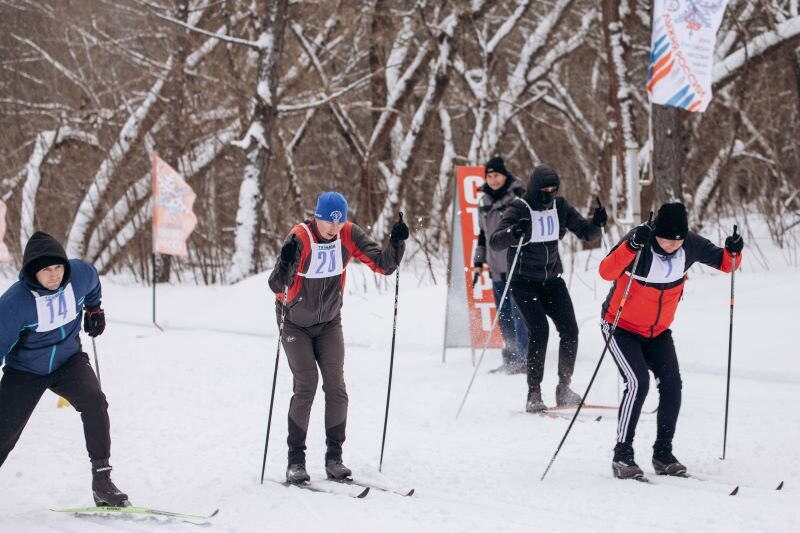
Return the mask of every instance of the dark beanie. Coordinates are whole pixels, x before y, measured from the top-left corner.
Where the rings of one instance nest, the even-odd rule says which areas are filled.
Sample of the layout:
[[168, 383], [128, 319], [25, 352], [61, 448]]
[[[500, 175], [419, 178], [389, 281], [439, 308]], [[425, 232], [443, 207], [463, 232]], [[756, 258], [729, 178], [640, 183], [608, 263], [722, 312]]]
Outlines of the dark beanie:
[[59, 264], [66, 265], [67, 261], [60, 257], [52, 256], [41, 256], [34, 259], [26, 266], [26, 269], [34, 278], [36, 273], [45, 268], [50, 266]]
[[673, 240], [680, 240], [685, 239], [688, 234], [688, 220], [686, 208], [682, 203], [677, 202], [664, 204], [659, 208], [655, 223], [655, 232], [656, 236]]
[[501, 174], [510, 179], [513, 178], [506, 168], [502, 157], [497, 156], [491, 159], [486, 163], [485, 168], [485, 175], [487, 175], [491, 172], [496, 172]]

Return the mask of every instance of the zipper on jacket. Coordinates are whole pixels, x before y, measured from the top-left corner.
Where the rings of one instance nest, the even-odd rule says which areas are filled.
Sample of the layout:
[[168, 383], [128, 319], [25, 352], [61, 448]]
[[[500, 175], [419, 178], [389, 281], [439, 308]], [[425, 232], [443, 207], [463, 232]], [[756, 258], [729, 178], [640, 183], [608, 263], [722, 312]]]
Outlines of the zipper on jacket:
[[319, 302], [319, 314], [318, 323], [322, 323], [323, 298], [324, 294], [325, 284], [327, 278], [322, 278], [322, 287], [320, 291]]
[[652, 338], [654, 335], [654, 329], [658, 322], [662, 309], [662, 304], [663, 296], [665, 289], [662, 288], [659, 295], [657, 311], [656, 317], [654, 323], [650, 329], [650, 337]]
[[546, 243], [542, 243], [545, 248], [546, 254], [545, 273], [545, 281], [547, 281], [548, 277], [549, 254], [549, 249]]
[[48, 374], [52, 373], [52, 369], [57, 345], [54, 345], [52, 348], [48, 371]]

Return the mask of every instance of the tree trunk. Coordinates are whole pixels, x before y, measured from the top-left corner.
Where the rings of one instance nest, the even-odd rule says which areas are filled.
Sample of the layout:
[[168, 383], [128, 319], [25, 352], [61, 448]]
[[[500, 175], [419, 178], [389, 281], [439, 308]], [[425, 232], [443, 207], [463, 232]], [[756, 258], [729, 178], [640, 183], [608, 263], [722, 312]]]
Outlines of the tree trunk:
[[267, 205], [264, 201], [265, 179], [272, 150], [271, 137], [277, 115], [277, 91], [287, 16], [288, 0], [278, 0], [270, 3], [263, 25], [264, 30], [259, 41], [267, 44], [259, 51], [259, 62], [256, 84], [254, 112], [245, 138], [241, 145], [245, 148], [248, 163], [245, 167], [243, 179], [240, 188], [236, 222], [234, 255], [229, 273], [229, 281], [234, 282], [256, 273], [258, 268], [261, 222], [268, 217]]
[[652, 109], [653, 153], [653, 183], [642, 191], [642, 213], [644, 217], [651, 209], [656, 210], [664, 202], [680, 201], [683, 180], [682, 173], [685, 157], [682, 140], [683, 129], [682, 125], [683, 111], [678, 108], [653, 104]]

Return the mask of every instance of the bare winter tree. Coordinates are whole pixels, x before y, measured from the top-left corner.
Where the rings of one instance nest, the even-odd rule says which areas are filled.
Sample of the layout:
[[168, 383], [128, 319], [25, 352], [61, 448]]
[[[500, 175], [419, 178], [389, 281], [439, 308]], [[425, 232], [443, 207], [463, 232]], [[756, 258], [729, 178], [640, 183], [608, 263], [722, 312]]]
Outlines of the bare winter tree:
[[352, 218], [380, 240], [401, 210], [412, 223], [413, 249], [434, 258], [448, 243], [454, 165], [479, 165], [495, 154], [503, 155], [512, 171], [524, 177], [539, 161], [555, 166], [564, 180], [563, 193], [588, 212], [596, 195], [609, 204], [617, 225], [632, 224], [658, 202], [676, 198], [688, 203], [694, 226], [738, 210], [765, 213], [778, 242], [800, 219], [798, 128], [800, 119], [800, 18], [797, 1], [750, 2], [731, 0], [717, 38], [712, 105], [704, 114], [650, 108], [646, 86], [651, 20], [651, 3], [638, 0], [554, 0], [546, 3], [523, 0], [339, 0], [252, 2], [237, 0], [137, 0], [66, 3], [55, 0], [10, 0], [0, 3], [0, 196], [8, 205], [9, 246], [17, 258], [32, 231], [44, 229], [64, 238], [70, 254], [93, 260], [102, 272], [125, 271], [149, 280], [151, 251], [150, 154], [155, 150], [182, 174], [198, 194], [199, 225], [191, 237], [189, 258], [160, 261], [161, 281], [189, 275], [202, 282], [235, 281], [268, 267], [289, 227], [308, 212], [318, 193], [336, 188], [350, 198]]

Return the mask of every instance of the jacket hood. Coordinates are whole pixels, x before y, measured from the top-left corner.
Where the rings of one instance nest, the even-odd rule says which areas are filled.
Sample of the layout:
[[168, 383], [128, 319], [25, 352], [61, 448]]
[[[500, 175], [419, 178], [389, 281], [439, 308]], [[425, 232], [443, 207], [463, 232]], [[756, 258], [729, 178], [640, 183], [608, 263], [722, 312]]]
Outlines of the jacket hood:
[[542, 164], [535, 167], [529, 178], [525, 199], [536, 211], [548, 206], [544, 206], [539, 199], [539, 190], [544, 187], [554, 186], [560, 189], [560, 180], [558, 175], [553, 168], [546, 164]]
[[69, 282], [71, 270], [69, 262], [65, 251], [63, 247], [55, 238], [48, 234], [43, 232], [37, 231], [31, 236], [26, 245], [23, 255], [22, 268], [20, 274], [20, 279], [27, 283], [31, 288], [41, 290], [47, 290], [39, 284], [36, 278], [37, 266], [43, 264], [43, 259], [50, 259], [50, 261], [45, 260], [44, 263], [53, 264], [60, 263], [64, 264], [65, 268], [64, 277], [61, 284], [61, 288]]

